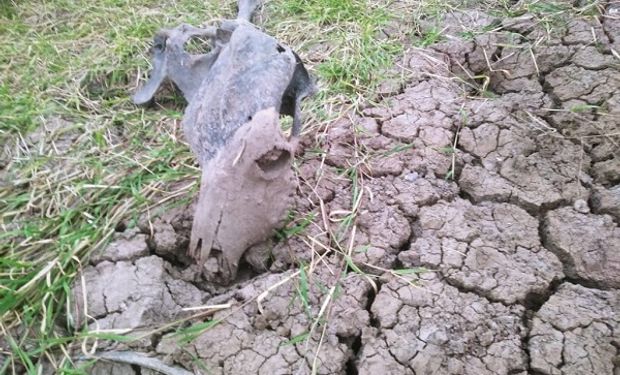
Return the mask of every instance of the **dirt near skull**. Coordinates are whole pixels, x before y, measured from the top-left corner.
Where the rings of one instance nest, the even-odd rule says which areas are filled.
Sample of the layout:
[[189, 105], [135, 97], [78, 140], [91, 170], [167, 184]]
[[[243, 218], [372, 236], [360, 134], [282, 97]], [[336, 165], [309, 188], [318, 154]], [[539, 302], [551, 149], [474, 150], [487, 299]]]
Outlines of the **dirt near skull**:
[[[69, 314], [73, 325], [98, 334], [84, 337], [85, 351], [143, 353], [160, 364], [198, 374], [449, 374], [618, 375], [620, 368], [620, 9], [614, 2], [576, 2], [570, 13], [530, 1], [519, 14], [496, 16], [492, 9], [451, 10], [420, 21], [416, 33], [427, 41], [416, 46], [408, 41], [374, 94], [356, 106], [341, 106], [338, 117], [316, 123], [303, 134], [294, 166], [297, 185], [288, 222], [269, 242], [247, 250], [235, 280], [226, 286], [207, 281], [204, 275], [217, 273], [217, 263], [198, 264], [187, 255], [196, 201], [181, 203], [147, 212], [118, 224], [110, 242], [91, 255], [71, 284]], [[87, 371], [93, 374], [156, 374], [154, 370], [123, 362], [100, 360]], [[408, 26], [401, 21], [384, 26], [385, 38]]]

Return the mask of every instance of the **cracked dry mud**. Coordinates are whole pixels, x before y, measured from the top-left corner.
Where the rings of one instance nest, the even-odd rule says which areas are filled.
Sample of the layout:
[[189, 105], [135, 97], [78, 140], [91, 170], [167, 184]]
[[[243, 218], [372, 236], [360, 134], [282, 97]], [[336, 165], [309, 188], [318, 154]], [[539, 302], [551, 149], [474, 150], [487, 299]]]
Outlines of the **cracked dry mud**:
[[[620, 20], [606, 17], [568, 21], [564, 30], [550, 36], [527, 16], [500, 21], [474, 11], [446, 16], [446, 34], [457, 36], [459, 24], [502, 26], [501, 31], [480, 35], [470, 40], [450, 38], [427, 49], [410, 49], [398, 64], [411, 74], [402, 91], [386, 95], [378, 104], [344, 116], [328, 127], [320, 141], [326, 155], [304, 154], [299, 161], [296, 209], [313, 220], [300, 235], [275, 243], [267, 260], [262, 249], [252, 249], [234, 286], [224, 287], [203, 282], [198, 268], [185, 256], [193, 207], [178, 207], [150, 221], [143, 218], [136, 229], [120, 233], [107, 250], [93, 258], [83, 274], [90, 328], [146, 330], [189, 315], [184, 307], [230, 303], [231, 308], [215, 312], [212, 318], [221, 321], [186, 344], [171, 330], [128, 345], [194, 372], [214, 374], [309, 374], [313, 365], [319, 374], [567, 374], [620, 375], [620, 118], [620, 63], [611, 50], [620, 51]], [[316, 243], [329, 244], [328, 230], [351, 248], [351, 259], [363, 272], [342, 273], [342, 255], [323, 251]], [[476, 97], [471, 85], [452, 77], [472, 77], [490, 75], [491, 98]], [[93, 373], [146, 374], [129, 365], [100, 362]], [[355, 236], [339, 230], [342, 219], [354, 204], [359, 204]], [[357, 162], [366, 176], [362, 185], [354, 184], [341, 172]], [[321, 253], [324, 257], [302, 282], [294, 273], [300, 264], [308, 264]], [[82, 283], [75, 288], [77, 317], [83, 316]], [[423, 267], [430, 271], [414, 276], [387, 271]], [[327, 318], [312, 326], [328, 297]], [[269, 289], [259, 307], [255, 298]], [[362, 193], [359, 202], [353, 201], [354, 190]], [[367, 279], [374, 275], [377, 291]], [[313, 135], [301, 142], [311, 145]]]

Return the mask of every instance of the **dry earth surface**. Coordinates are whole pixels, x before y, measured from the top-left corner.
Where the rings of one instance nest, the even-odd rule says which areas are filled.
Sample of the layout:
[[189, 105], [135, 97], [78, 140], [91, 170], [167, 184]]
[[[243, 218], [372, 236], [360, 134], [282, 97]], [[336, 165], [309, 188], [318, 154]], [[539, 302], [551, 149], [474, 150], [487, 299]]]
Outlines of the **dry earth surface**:
[[[276, 241], [267, 261], [260, 250], [249, 253], [235, 285], [217, 286], [202, 281], [200, 269], [185, 256], [194, 207], [182, 207], [142, 219], [137, 227], [120, 232], [104, 252], [92, 258], [76, 287], [75, 312], [94, 329], [131, 329], [144, 331], [195, 313], [182, 309], [195, 306], [230, 304], [210, 315], [210, 327], [188, 336], [164, 329], [124, 346], [200, 374], [310, 374], [313, 368], [320, 374], [531, 374], [620, 375], [620, 126], [620, 59], [620, 18], [608, 16], [573, 20], [551, 34], [527, 15], [511, 19], [497, 19], [475, 11], [445, 15], [444, 39], [426, 49], [408, 49], [396, 67], [406, 73], [406, 82], [385, 82], [377, 102], [347, 113], [317, 137], [325, 152], [314, 152], [315, 133], [302, 140], [306, 152], [299, 156], [296, 170], [299, 184], [295, 210], [308, 220], [300, 234]], [[134, 366], [100, 361], [92, 371], [97, 374], [151, 374]], [[465, 38], [459, 33], [463, 24], [494, 30]], [[354, 211], [354, 220], [348, 227], [342, 223]], [[101, 350], [120, 345], [100, 343]], [[191, 322], [206, 321], [204, 315]], [[353, 178], [346, 171], [359, 171]]]

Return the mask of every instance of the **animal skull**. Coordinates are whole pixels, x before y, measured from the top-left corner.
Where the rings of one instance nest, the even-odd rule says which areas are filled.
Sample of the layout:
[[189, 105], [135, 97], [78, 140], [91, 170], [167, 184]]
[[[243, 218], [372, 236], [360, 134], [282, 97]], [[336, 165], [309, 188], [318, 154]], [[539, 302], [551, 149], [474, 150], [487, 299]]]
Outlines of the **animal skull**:
[[[315, 87], [299, 57], [290, 49], [248, 22], [257, 4], [257, 0], [240, 0], [238, 19], [224, 21], [217, 27], [201, 29], [186, 25], [157, 33], [154, 45], [153, 69], [149, 82], [134, 95], [134, 102], [139, 105], [149, 102], [165, 78], [172, 80], [188, 101], [183, 120], [185, 136], [201, 164], [202, 174], [199, 198], [191, 234], [189, 254], [203, 265], [205, 278], [225, 284], [235, 278], [240, 259], [247, 249], [269, 238], [285, 216], [295, 189], [291, 164], [301, 126], [300, 101], [315, 92]], [[206, 36], [211, 38], [213, 48], [208, 54], [191, 55], [184, 50], [184, 42], [195, 36]], [[290, 141], [282, 134], [278, 122], [280, 114], [294, 116]]]

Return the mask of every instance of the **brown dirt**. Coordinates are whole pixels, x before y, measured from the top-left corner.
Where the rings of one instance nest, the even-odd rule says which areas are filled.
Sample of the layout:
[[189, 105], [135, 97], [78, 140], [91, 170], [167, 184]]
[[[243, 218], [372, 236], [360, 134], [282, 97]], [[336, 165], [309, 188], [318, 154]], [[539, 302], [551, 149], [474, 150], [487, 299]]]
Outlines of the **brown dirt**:
[[[101, 329], [124, 328], [147, 329], [187, 315], [182, 307], [230, 303], [232, 308], [214, 313], [213, 318], [223, 320], [183, 347], [171, 330], [131, 346], [197, 373], [232, 374], [307, 374], [315, 364], [320, 374], [620, 374], [620, 258], [620, 187], [619, 108], [620, 70], [611, 49], [619, 50], [620, 20], [609, 18], [569, 21], [564, 32], [550, 36], [526, 17], [501, 21], [505, 29], [466, 41], [453, 37], [426, 50], [407, 50], [399, 65], [411, 74], [402, 90], [387, 90], [384, 100], [357, 113], [348, 113], [327, 128], [319, 140], [327, 155], [307, 153], [300, 158], [296, 207], [301, 217], [314, 218], [301, 234], [275, 243], [267, 260], [264, 247], [246, 253], [234, 286], [223, 287], [204, 281], [200, 268], [186, 258], [193, 207], [180, 207], [152, 220], [142, 219], [138, 231], [123, 233], [83, 271], [90, 325]], [[339, 272], [345, 261], [340, 253], [326, 253], [316, 243], [329, 244], [333, 236], [352, 246], [351, 258], [364, 271], [376, 276], [377, 291], [364, 275]], [[463, 77], [489, 75], [492, 98], [482, 99], [471, 86], [453, 78], [455, 74]], [[351, 210], [355, 189], [361, 189], [355, 236], [341, 230], [340, 219]], [[326, 255], [304, 281], [292, 276], [298, 264], [308, 264], [322, 253]], [[363, 186], [352, 183], [341, 171], [362, 160]], [[500, 21], [479, 13], [451, 15], [484, 25]], [[431, 271], [415, 276], [400, 276], [391, 270], [424, 266]], [[312, 324], [329, 296], [333, 302], [318, 326]], [[136, 374], [131, 366], [120, 367], [115, 373]], [[269, 289], [259, 307], [255, 298]], [[301, 145], [313, 145], [310, 136]]]

